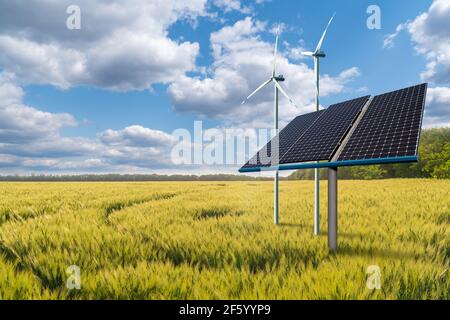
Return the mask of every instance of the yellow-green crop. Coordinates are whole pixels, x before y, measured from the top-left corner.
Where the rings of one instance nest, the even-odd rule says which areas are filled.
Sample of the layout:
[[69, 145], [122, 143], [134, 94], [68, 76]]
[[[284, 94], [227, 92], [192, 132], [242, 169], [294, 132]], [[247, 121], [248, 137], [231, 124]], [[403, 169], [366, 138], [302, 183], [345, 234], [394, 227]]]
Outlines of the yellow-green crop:
[[[326, 183], [322, 183], [321, 224], [322, 236], [313, 237], [313, 182], [282, 182], [280, 192], [280, 226], [273, 225], [272, 209], [273, 190], [270, 182], [44, 183], [0, 183], [0, 299], [241, 299], [449, 299], [449, 257], [450, 181], [420, 180], [386, 180], [382, 181], [339, 181], [339, 251], [336, 256], [327, 250]], [[379, 266], [381, 273], [381, 290], [368, 289], [366, 270], [371, 265]], [[69, 290], [66, 285], [69, 275], [65, 270], [72, 265], [80, 266], [81, 290]]]

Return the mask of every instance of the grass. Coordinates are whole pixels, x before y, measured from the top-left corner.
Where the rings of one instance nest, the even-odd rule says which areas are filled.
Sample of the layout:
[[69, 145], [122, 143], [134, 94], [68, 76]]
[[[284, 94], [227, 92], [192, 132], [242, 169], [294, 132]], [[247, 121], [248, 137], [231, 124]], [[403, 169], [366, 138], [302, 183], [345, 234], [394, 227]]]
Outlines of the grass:
[[[273, 192], [271, 182], [89, 183], [0, 183], [0, 299], [289, 299], [449, 299], [449, 257], [450, 181], [426, 180], [386, 180], [382, 181], [339, 181], [339, 254], [328, 253], [326, 231], [326, 181], [321, 184], [322, 236], [312, 236], [313, 182], [282, 182], [280, 198], [280, 226], [273, 226], [272, 208]], [[81, 267], [81, 290], [67, 290], [67, 269], [71, 264]], [[366, 270], [372, 264], [381, 268], [381, 290], [368, 290]]]

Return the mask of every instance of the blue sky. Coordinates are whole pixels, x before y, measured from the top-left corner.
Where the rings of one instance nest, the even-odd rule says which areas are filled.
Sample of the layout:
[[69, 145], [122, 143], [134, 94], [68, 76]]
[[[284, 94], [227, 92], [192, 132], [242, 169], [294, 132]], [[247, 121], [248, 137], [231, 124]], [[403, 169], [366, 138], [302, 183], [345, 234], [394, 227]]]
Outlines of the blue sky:
[[[108, 4], [98, 1], [14, 1], [0, 0], [0, 93], [0, 140], [0, 174], [18, 173], [139, 172], [182, 173], [235, 172], [236, 166], [203, 165], [197, 166], [178, 166], [170, 162], [170, 147], [175, 143], [171, 136], [172, 131], [181, 127], [192, 131], [194, 121], [202, 119], [204, 128], [255, 128], [270, 127], [272, 119], [271, 90], [264, 90], [255, 100], [242, 107], [238, 102], [269, 75], [275, 26], [281, 25], [278, 71], [286, 76], [285, 88], [300, 108], [296, 108], [285, 101], [280, 103], [280, 119], [282, 126], [298, 114], [312, 111], [314, 95], [312, 61], [298, 56], [299, 51], [314, 48], [331, 14], [337, 12], [323, 47], [328, 56], [321, 63], [322, 95], [321, 102], [323, 106], [358, 96], [393, 90], [426, 81], [430, 83], [429, 99], [424, 124], [428, 127], [450, 125], [450, 117], [447, 110], [450, 100], [450, 37], [449, 33], [450, 7], [448, 1], [291, 1], [194, 0], [187, 3], [178, 0], [162, 1], [112, 1]], [[66, 7], [75, 3], [81, 10], [81, 29], [68, 31]], [[381, 30], [369, 30], [366, 24], [368, 6], [374, 4], [381, 8]]]

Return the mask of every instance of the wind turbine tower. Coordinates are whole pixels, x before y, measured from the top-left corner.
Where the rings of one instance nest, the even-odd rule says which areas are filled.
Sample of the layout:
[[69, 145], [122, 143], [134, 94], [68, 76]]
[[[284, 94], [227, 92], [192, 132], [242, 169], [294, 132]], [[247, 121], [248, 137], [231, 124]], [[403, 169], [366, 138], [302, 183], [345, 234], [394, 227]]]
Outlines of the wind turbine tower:
[[[328, 29], [335, 15], [335, 13], [329, 21], [328, 24], [323, 33], [314, 52], [303, 52], [300, 54], [314, 58], [314, 70], [315, 74], [316, 94], [315, 101], [316, 107], [316, 111], [319, 111], [320, 104], [319, 101], [320, 92], [319, 85], [319, 58], [325, 58], [326, 56], [325, 52], [321, 51], [321, 48], [326, 35]], [[315, 200], [314, 223], [314, 234], [319, 236], [320, 232], [320, 182], [319, 168], [315, 168]]]
[[[277, 137], [279, 131], [278, 118], [278, 97], [280, 92], [288, 99], [290, 103], [297, 107], [278, 82], [286, 81], [283, 75], [276, 75], [276, 64], [278, 41], [279, 36], [277, 31], [274, 49], [273, 65], [271, 78], [270, 78], [259, 86], [256, 90], [251, 93], [242, 103], [243, 104], [264, 87], [272, 82], [274, 86], [274, 128], [275, 134]], [[276, 169], [274, 179], [274, 222], [277, 226], [279, 219], [278, 220], [279, 213], [279, 173]]]

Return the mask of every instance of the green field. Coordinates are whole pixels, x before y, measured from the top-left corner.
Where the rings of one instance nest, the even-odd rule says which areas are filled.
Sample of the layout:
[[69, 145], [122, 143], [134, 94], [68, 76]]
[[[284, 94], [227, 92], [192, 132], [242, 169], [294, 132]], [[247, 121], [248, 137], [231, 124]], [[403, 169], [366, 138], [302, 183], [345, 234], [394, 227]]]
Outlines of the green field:
[[[335, 255], [327, 252], [326, 182], [322, 182], [322, 236], [313, 237], [313, 182], [282, 182], [280, 192], [280, 226], [273, 226], [273, 190], [270, 182], [55, 183], [0, 183], [0, 299], [222, 299], [449, 299], [449, 258], [450, 180], [381, 180], [377, 181], [339, 181], [339, 253]], [[81, 267], [81, 290], [66, 289], [67, 269], [71, 264]], [[367, 267], [375, 264], [381, 268], [381, 290], [367, 289]]]

